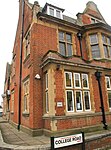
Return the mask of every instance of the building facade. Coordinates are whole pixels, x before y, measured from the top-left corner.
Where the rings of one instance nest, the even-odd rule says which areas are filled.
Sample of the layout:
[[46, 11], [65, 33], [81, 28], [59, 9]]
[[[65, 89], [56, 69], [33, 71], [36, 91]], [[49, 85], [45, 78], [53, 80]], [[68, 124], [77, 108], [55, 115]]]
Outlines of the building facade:
[[[111, 120], [111, 27], [106, 22], [94, 2], [88, 2], [83, 13], [78, 13], [76, 19], [64, 15], [64, 9], [58, 7], [47, 3], [42, 9], [37, 1], [31, 4], [27, 0], [20, 0], [19, 5], [19, 17], [13, 52], [11, 68], [9, 90], [10, 90], [9, 111], [9, 120], [16, 128], [23, 130], [32, 135], [62, 135], [71, 134], [80, 131], [88, 132], [105, 128], [105, 129], [110, 128]], [[5, 96], [4, 101], [7, 101]]]

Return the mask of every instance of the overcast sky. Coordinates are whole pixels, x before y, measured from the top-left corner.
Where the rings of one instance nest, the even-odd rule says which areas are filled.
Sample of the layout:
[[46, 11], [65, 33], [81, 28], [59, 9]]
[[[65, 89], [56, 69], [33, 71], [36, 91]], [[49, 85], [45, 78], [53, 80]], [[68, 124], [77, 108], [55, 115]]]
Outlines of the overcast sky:
[[[6, 69], [6, 64], [7, 62], [11, 63], [12, 55], [13, 48], [16, 31], [18, 18], [19, 4], [18, 0], [1, 0], [0, 5], [0, 17], [1, 21], [0, 26], [0, 52], [1, 50], [0, 59], [0, 98], [0, 105], [2, 101], [1, 93], [2, 94], [3, 94], [4, 88], [5, 73]], [[45, 4], [47, 2], [51, 4], [55, 5], [61, 8], [65, 9], [64, 15], [65, 14], [71, 16], [69, 17], [74, 17], [76, 20], [76, 15], [79, 11], [80, 12], [82, 13], [86, 6], [86, 4], [89, 0], [50, 0], [38, 0], [39, 3], [42, 8]], [[111, 15], [110, 17], [111, 11], [111, 1], [109, 0], [91, 0], [96, 3], [99, 10], [108, 24], [111, 25]], [[34, 3], [34, 0], [29, 0], [30, 3]]]

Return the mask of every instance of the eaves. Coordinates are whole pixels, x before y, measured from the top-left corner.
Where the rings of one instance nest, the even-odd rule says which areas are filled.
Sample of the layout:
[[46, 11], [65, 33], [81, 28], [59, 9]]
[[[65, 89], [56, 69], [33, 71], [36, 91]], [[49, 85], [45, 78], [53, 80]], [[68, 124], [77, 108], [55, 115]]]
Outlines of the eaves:
[[96, 24], [91, 24], [82, 26], [82, 31], [86, 32], [87, 31], [94, 29], [101, 29], [105, 30], [109, 32], [111, 32], [111, 26], [107, 25], [109, 24], [99, 23], [94, 23]]
[[82, 30], [82, 26], [69, 22], [65, 20], [54, 17], [46, 14], [44, 14], [40, 12], [37, 14], [37, 19], [41, 19], [40, 20], [49, 22], [56, 23], [56, 24], [68, 27], [81, 31], [79, 30]]

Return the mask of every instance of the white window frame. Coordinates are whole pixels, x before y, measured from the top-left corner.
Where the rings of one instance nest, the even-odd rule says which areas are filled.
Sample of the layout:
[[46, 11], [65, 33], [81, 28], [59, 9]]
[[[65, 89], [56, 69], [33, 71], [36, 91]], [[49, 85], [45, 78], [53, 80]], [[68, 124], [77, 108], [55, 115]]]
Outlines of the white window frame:
[[[65, 72], [65, 87], [68, 88], [72, 88], [73, 87], [72, 82], [72, 73], [70, 72]], [[70, 74], [71, 80], [71, 86], [70, 87], [66, 85], [66, 74]]]
[[[74, 112], [74, 99], [73, 90], [66, 90], [66, 108], [67, 112]], [[67, 92], [71, 92], [72, 94], [72, 104], [73, 110], [69, 111], [68, 110], [67, 96]]]
[[[74, 75], [74, 88], [79, 89], [81, 89], [81, 83], [80, 77], [80, 73], [73, 73]], [[79, 79], [79, 84], [80, 86], [76, 86], [75, 77], [75, 75], [78, 75]]]
[[[91, 111], [91, 104], [90, 95], [90, 91], [84, 90], [83, 93], [84, 105], [85, 112], [86, 111]], [[90, 109], [86, 109], [85, 106], [85, 100], [84, 93], [87, 92], [88, 92], [89, 98], [89, 103]]]
[[[109, 101], [108, 94], [111, 93], [111, 87], [110, 77], [109, 76], [105, 76], [106, 87], [107, 91], [108, 104], [110, 111], [111, 109], [111, 107], [109, 105]], [[110, 87], [110, 88], [107, 88], [107, 80], [107, 78], [109, 83]]]
[[51, 15], [52, 16], [50, 13], [50, 9], [53, 9], [54, 11], [54, 16], [52, 17], [54, 17], [58, 18], [56, 14], [56, 11], [59, 11], [60, 13], [60, 18], [58, 19], [63, 19], [62, 11], [58, 9], [51, 6], [47, 6], [47, 11], [48, 15]]
[[[65, 80], [65, 91], [66, 95], [65, 93], [66, 97], [66, 110], [68, 113], [71, 112], [76, 112], [74, 113], [81, 112], [87, 112], [91, 111], [91, 101], [90, 96], [89, 81], [89, 77], [87, 73], [79, 73], [66, 71], [64, 72]], [[67, 91], [72, 91], [73, 97], [73, 111], [68, 111], [67, 95]], [[77, 109], [76, 98], [76, 92], [78, 92], [79, 90], [81, 99], [80, 101], [82, 106], [81, 105], [81, 110], [79, 110]], [[71, 87], [67, 87], [66, 84], [66, 73], [71, 74], [70, 77], [71, 75], [71, 81], [72, 85]], [[85, 104], [85, 100], [84, 93], [87, 92], [88, 92], [89, 100], [89, 105], [90, 109], [86, 109]], [[75, 82], [74, 77], [75, 79], [75, 74], [77, 74], [79, 78], [79, 83], [80, 87], [75, 87], [74, 82]], [[83, 80], [83, 75], [86, 75], [86, 78], [88, 87], [84, 88], [83, 87], [82, 78]]]
[[[88, 79], [88, 74], [83, 73], [82, 76], [82, 85], [83, 89], [89, 89], [89, 84]], [[88, 86], [86, 87], [83, 86], [83, 78], [84, 74], [86, 76], [87, 84]]]

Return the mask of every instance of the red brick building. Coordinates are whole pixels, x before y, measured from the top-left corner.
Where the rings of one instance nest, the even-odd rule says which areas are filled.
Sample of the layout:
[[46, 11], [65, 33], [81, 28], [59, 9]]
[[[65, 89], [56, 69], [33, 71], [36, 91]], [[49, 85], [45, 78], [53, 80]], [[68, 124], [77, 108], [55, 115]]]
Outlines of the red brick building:
[[[77, 19], [72, 18], [64, 15], [64, 9], [52, 5], [47, 3], [43, 8], [40, 7], [38, 2], [34, 2], [34, 4], [30, 4], [27, 0], [24, 1], [20, 0], [19, 5], [20, 3], [19, 17], [13, 52], [12, 64], [11, 65], [10, 82], [8, 88], [4, 90], [4, 95], [8, 89], [11, 93], [9, 103], [9, 121], [16, 127], [33, 135], [39, 135], [43, 134], [50, 135], [62, 135], [71, 134], [80, 131], [88, 132], [105, 128], [105, 129], [110, 128], [111, 120], [111, 26], [108, 25], [99, 11], [95, 3], [91, 2], [87, 2], [84, 12], [77, 14]], [[7, 96], [3, 99], [7, 100]]]

